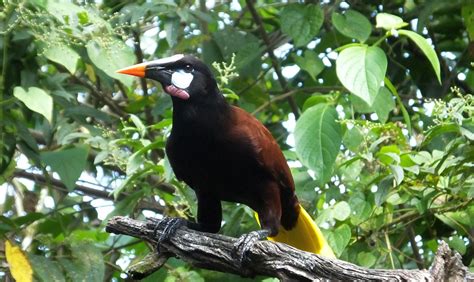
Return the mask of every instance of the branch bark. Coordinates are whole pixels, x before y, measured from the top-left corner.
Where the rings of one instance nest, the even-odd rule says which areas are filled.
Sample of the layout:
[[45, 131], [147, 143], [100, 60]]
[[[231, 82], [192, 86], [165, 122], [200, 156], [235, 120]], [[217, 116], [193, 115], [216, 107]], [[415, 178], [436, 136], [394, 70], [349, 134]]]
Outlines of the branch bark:
[[154, 252], [147, 256], [137, 267], [133, 267], [129, 272], [134, 278], [141, 278], [152, 273], [160, 268], [166, 261], [167, 257], [176, 256], [196, 267], [231, 273], [247, 277], [262, 275], [275, 277], [285, 281], [312, 281], [321, 279], [340, 280], [384, 280], [407, 281], [448, 281], [461, 281], [474, 278], [474, 274], [468, 272], [467, 268], [462, 264], [460, 255], [450, 250], [446, 243], [441, 243], [431, 270], [400, 270], [368, 269], [340, 260], [326, 258], [296, 249], [284, 244], [267, 241], [257, 241], [249, 250], [247, 254], [248, 261], [243, 265], [233, 255], [234, 245], [238, 239], [221, 235], [201, 232], [182, 227], [178, 228], [173, 236], [157, 245], [157, 239], [162, 233], [165, 226], [158, 225], [160, 221], [156, 219], [149, 219], [145, 222], [118, 216], [110, 219], [105, 230], [110, 233], [129, 235], [150, 242], [158, 252]]

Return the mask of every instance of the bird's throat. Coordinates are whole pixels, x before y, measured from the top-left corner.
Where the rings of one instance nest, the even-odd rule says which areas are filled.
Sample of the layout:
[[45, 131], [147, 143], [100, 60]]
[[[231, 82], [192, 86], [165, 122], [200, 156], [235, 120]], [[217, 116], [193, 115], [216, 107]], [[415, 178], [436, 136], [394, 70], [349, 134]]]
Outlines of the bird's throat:
[[172, 96], [185, 100], [189, 99], [190, 95], [189, 94], [186, 90], [175, 87], [177, 86], [171, 85], [167, 85], [169, 86], [165, 86], [165, 92]]

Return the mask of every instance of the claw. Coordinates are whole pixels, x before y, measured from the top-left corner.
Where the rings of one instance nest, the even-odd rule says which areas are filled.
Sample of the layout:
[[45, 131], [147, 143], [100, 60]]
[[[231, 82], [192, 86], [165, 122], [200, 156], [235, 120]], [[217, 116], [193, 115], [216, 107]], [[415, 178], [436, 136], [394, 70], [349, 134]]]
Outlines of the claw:
[[253, 231], [249, 233], [241, 235], [234, 245], [232, 252], [233, 257], [237, 258], [241, 267], [245, 265], [248, 261], [247, 253], [250, 249], [256, 242], [265, 239], [271, 233], [267, 230], [259, 230], [257, 231]]
[[157, 237], [157, 230], [159, 229], [163, 229], [163, 231], [159, 237], [157, 243], [159, 245], [164, 241], [168, 240], [176, 231], [178, 228], [182, 226], [187, 224], [187, 221], [181, 218], [177, 218], [165, 217], [163, 219], [158, 222], [155, 226], [153, 230], [154, 237]]

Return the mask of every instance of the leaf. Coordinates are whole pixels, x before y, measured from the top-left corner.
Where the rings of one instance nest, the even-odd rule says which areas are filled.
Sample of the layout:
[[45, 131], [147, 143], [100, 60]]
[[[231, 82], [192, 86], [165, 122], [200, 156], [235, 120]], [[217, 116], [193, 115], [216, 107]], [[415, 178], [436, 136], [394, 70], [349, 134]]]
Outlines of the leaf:
[[358, 192], [351, 196], [349, 200], [349, 204], [351, 208], [351, 223], [354, 225], [358, 225], [362, 223], [368, 219], [372, 210], [372, 208], [370, 204], [365, 200], [365, 195], [360, 192]]
[[111, 77], [119, 80], [127, 86], [130, 87], [133, 81], [132, 77], [116, 73], [117, 70], [131, 65], [135, 63], [135, 57], [132, 50], [123, 42], [118, 40], [110, 40], [106, 46], [100, 44], [95, 40], [90, 40], [86, 46], [88, 55], [94, 65], [100, 69], [106, 74]]
[[459, 131], [459, 125], [458, 125], [454, 123], [443, 123], [430, 128], [427, 132], [425, 138], [422, 143], [422, 147], [426, 146], [433, 141], [433, 139], [441, 135], [443, 135], [449, 133], [458, 133]]
[[332, 22], [335, 28], [341, 33], [346, 36], [350, 38], [354, 38], [361, 42], [366, 41], [369, 37], [372, 31], [372, 26], [369, 20], [362, 14], [354, 10], [347, 10], [344, 14], [332, 13]]
[[403, 19], [397, 16], [391, 14], [385, 13], [378, 13], [376, 16], [376, 28], [382, 28], [386, 30], [398, 29], [408, 25], [408, 23], [404, 22]]
[[45, 152], [41, 153], [41, 158], [44, 163], [50, 166], [53, 171], [57, 172], [62, 181], [70, 192], [75, 188], [75, 182], [77, 181], [85, 167], [88, 154], [88, 147], [84, 145], [79, 145], [79, 146], [67, 149], [59, 150], [61, 151]]
[[392, 177], [386, 177], [378, 184], [378, 188], [375, 194], [375, 198], [374, 196], [375, 203], [377, 206], [381, 206], [386, 200], [388, 196], [389, 192], [392, 187], [393, 179]]
[[72, 49], [66, 45], [62, 44], [61, 45], [57, 44], [54, 44], [48, 48], [45, 48], [44, 55], [50, 60], [57, 63], [63, 65], [71, 74], [75, 74], [77, 62], [79, 60], [80, 56]]
[[369, 106], [366, 102], [357, 96], [353, 95], [350, 98], [355, 110], [360, 113], [370, 113], [375, 112], [380, 122], [384, 123], [388, 120], [388, 116], [391, 111], [395, 108], [395, 102], [389, 90], [385, 87], [381, 87], [378, 94], [376, 96], [373, 105]]
[[313, 96], [312, 96], [305, 100], [302, 111], [304, 112], [305, 111], [315, 105], [321, 103], [327, 103], [331, 100], [330, 99], [329, 95], [324, 95], [321, 93], [313, 93]]
[[432, 46], [431, 46], [425, 38], [415, 32], [407, 30], [400, 30], [397, 32], [401, 35], [407, 36], [409, 38], [418, 46], [428, 59], [430, 62], [435, 73], [439, 83], [441, 84], [440, 69], [440, 64], [436, 53]]
[[358, 46], [353, 46], [345, 49], [340, 53], [336, 61], [336, 70], [338, 78], [347, 89], [363, 100], [370, 106], [373, 104], [378, 93], [385, 75], [387, 67], [387, 61], [384, 51], [378, 47]]
[[357, 256], [357, 261], [360, 266], [366, 267], [370, 267], [374, 265], [376, 261], [376, 258], [372, 253], [368, 252], [359, 252]]
[[126, 170], [126, 174], [129, 176], [136, 172], [145, 161], [145, 159], [143, 155], [143, 151], [140, 150], [132, 154], [128, 160]]
[[20, 226], [24, 225], [28, 225], [36, 221], [45, 217], [45, 214], [36, 212], [31, 212], [23, 216], [18, 217], [13, 220], [14, 221], [16, 225]]
[[168, 43], [170, 47], [174, 47], [178, 42], [178, 37], [180, 29], [180, 19], [177, 17], [173, 17], [169, 18], [164, 21], [164, 25], [166, 33], [166, 40]]
[[346, 201], [340, 201], [342, 202], [338, 202], [333, 208], [333, 215], [336, 220], [343, 221], [349, 217], [351, 212], [351, 209], [349, 205]]
[[14, 246], [7, 239], [5, 242], [5, 254], [7, 263], [9, 264], [10, 272], [14, 279], [18, 282], [26, 282], [33, 281], [32, 279], [33, 271], [30, 263], [28, 259], [18, 246]]
[[18, 86], [14, 88], [14, 96], [25, 104], [29, 109], [42, 115], [48, 120], [50, 124], [52, 124], [53, 108], [53, 100], [51, 96], [47, 94], [44, 90], [36, 87], [32, 87], [28, 88], [28, 91], [25, 91], [24, 88]]
[[293, 58], [298, 66], [309, 74], [313, 80], [316, 80], [316, 76], [325, 68], [325, 66], [322, 61], [317, 55], [316, 52], [310, 50], [306, 50], [303, 57], [298, 56], [293, 54]]
[[95, 281], [99, 282], [103, 281], [105, 268], [104, 263], [103, 256], [101, 252], [97, 247], [90, 243], [74, 243], [71, 247], [72, 254], [74, 258], [74, 263], [80, 271], [84, 276], [82, 281]]
[[461, 13], [463, 18], [464, 24], [466, 27], [470, 40], [473, 41], [474, 39], [474, 4], [466, 4], [462, 6]]
[[448, 242], [449, 247], [455, 250], [461, 254], [462, 255], [464, 255], [466, 252], [466, 243], [463, 239], [458, 236], [453, 236]]
[[29, 254], [31, 255], [28, 256], [34, 271], [35, 277], [42, 281], [46, 282], [53, 281], [57, 282], [61, 281], [65, 281], [64, 275], [59, 265], [56, 261], [52, 261], [50, 258], [46, 258], [42, 256]]
[[343, 224], [337, 228], [327, 236], [328, 241], [336, 256], [339, 257], [342, 253], [350, 241], [351, 237], [351, 231], [350, 227], [346, 224]]
[[304, 5], [295, 3], [285, 6], [280, 15], [281, 27], [282, 32], [290, 36], [294, 41], [295, 47], [300, 47], [306, 44], [314, 38], [318, 33], [322, 25], [324, 18], [323, 12], [319, 6], [312, 4]]
[[295, 146], [296, 152], [301, 162], [309, 168], [315, 171], [316, 176], [320, 183], [325, 183], [330, 179], [335, 161], [340, 149], [340, 145], [342, 140], [342, 134], [340, 124], [336, 122], [337, 118], [337, 112], [330, 104], [319, 104], [306, 110], [298, 120], [295, 127]]
[[130, 119], [138, 130], [139, 130], [140, 136], [143, 137], [146, 135], [146, 131], [147, 131], [146, 127], [140, 119], [139, 117], [133, 114], [130, 114]]
[[344, 137], [343, 139], [343, 143], [347, 148], [353, 152], [357, 152], [359, 151], [359, 147], [363, 144], [364, 140], [364, 136], [363, 133], [359, 127], [355, 126], [350, 129], [345, 131]]
[[390, 168], [395, 179], [397, 185], [400, 185], [404, 178], [404, 172], [401, 166], [397, 165], [389, 165]]

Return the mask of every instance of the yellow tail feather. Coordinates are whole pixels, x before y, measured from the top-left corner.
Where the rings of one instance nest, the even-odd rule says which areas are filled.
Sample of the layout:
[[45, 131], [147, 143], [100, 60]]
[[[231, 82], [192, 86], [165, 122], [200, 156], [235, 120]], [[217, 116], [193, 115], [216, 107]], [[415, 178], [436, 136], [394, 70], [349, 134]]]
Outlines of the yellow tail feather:
[[[327, 242], [318, 226], [314, 222], [314, 221], [300, 204], [300, 212], [295, 227], [290, 230], [286, 230], [281, 226], [280, 226], [278, 235], [274, 237], [268, 237], [269, 240], [284, 243], [305, 251], [310, 252], [331, 258], [335, 258], [334, 254]], [[258, 214], [255, 213], [257, 221], [260, 225]]]

